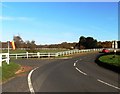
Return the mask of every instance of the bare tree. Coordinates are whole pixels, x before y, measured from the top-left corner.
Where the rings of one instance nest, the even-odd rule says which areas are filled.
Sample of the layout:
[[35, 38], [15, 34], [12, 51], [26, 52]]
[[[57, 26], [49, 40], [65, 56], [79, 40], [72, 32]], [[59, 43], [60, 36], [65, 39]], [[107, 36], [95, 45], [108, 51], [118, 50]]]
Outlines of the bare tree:
[[14, 36], [13, 39], [16, 45], [16, 48], [22, 48], [23, 45], [22, 44], [24, 43], [21, 37], [19, 36]]
[[28, 39], [26, 42], [27, 51], [28, 50], [30, 52], [35, 52], [36, 45], [34, 40], [31, 41], [31, 43]]

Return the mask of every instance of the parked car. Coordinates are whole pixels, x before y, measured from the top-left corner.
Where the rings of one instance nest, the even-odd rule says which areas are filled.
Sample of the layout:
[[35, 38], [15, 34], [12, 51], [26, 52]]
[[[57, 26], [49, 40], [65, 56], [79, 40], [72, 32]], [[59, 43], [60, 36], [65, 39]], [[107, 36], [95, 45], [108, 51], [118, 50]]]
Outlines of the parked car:
[[104, 49], [103, 48], [102, 53], [108, 53], [111, 52], [107, 49]]

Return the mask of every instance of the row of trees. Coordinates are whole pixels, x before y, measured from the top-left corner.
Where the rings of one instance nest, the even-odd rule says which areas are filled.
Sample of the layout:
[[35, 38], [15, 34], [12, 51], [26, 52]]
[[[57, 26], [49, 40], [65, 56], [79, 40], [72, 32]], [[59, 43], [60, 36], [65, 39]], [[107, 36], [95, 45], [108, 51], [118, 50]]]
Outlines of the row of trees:
[[[102, 42], [99, 41], [98, 43], [97, 40], [92, 37], [87, 37], [81, 36], [79, 39], [79, 41], [76, 45], [75, 47], [79, 49], [85, 49], [98, 48], [111, 48], [112, 46], [112, 41], [108, 41]], [[118, 48], [120, 48], [120, 41], [118, 41]]]
[[[35, 41], [34, 40], [30, 41], [29, 40], [25, 41], [23, 41], [23, 39], [19, 36], [14, 36], [13, 39], [15, 42], [16, 48], [26, 48], [31, 50], [35, 50], [35, 48], [58, 48], [73, 49], [75, 48], [80, 49], [84, 49], [99, 48], [111, 48], [112, 46], [112, 42], [108, 41], [104, 42], [97, 42], [97, 40], [92, 37], [86, 37], [82, 36], [79, 38], [79, 42], [77, 43], [78, 42], [70, 43], [64, 42], [60, 44], [56, 44], [46, 45], [36, 45]], [[7, 43], [5, 46], [3, 43], [3, 48], [6, 48], [7, 47]], [[118, 47], [120, 47], [120, 41], [118, 41]]]
[[16, 48], [27, 48], [31, 50], [34, 50], [36, 48], [63, 48], [70, 49], [76, 45], [76, 43], [70, 43], [64, 42], [60, 44], [56, 44], [46, 45], [36, 45], [34, 40], [30, 41], [26, 41], [24, 42], [22, 38], [19, 36], [14, 36], [13, 39], [16, 45]]
[[60, 44], [56, 44], [44, 45], [39, 45], [36, 47], [41, 48], [59, 48], [72, 49], [75, 47], [76, 43], [77, 42], [71, 43], [63, 42]]
[[14, 36], [13, 39], [15, 43], [17, 49], [18, 48], [27, 48], [31, 50], [34, 50], [35, 49], [37, 45], [36, 45], [34, 40], [30, 41], [29, 40], [25, 41], [24, 42], [20, 36]]

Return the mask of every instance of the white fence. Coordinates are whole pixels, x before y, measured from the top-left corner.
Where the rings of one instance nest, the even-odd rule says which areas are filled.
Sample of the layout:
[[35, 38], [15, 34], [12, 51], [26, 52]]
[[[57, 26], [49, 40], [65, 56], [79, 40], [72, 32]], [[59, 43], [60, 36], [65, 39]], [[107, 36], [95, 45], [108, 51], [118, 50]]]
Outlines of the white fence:
[[12, 54], [10, 54], [11, 59], [13, 57], [15, 57], [17, 60], [19, 57], [26, 58], [28, 59], [29, 58], [35, 57], [39, 58], [44, 57], [56, 57], [56, 53], [39, 53], [41, 52], [34, 53], [30, 53], [26, 52], [26, 53]]
[[[35, 50], [67, 50], [69, 49], [61, 48], [35, 48]], [[17, 50], [30, 50], [30, 48], [17, 48]], [[6, 48], [0, 48], [0, 50], [7, 50], [8, 48], [8, 47]], [[8, 49], [12, 50], [12, 48], [10, 48]]]
[[[33, 53], [27, 53], [29, 52], [23, 53], [21, 53], [17, 54], [19, 53], [15, 54], [1, 53], [0, 54], [0, 66], [2, 66], [2, 61], [6, 61], [8, 65], [9, 63], [10, 58], [14, 58], [13, 57], [17, 59], [21, 57], [22, 58], [28, 58], [26, 59], [34, 57], [35, 59], [35, 57], [38, 58], [49, 57], [47, 58], [54, 57], [62, 56], [69, 55], [79, 53], [89, 52], [102, 51], [102, 49], [88, 49], [80, 50], [76, 49], [74, 50], [70, 50], [61, 52], [53, 53], [39, 53], [41, 52]], [[111, 48], [108, 50], [113, 50], [115, 49], [111, 49]]]
[[47, 57], [55, 57], [68, 55], [78, 53], [87, 52], [96, 51], [100, 51], [103, 49], [89, 49], [81, 50], [75, 49], [77, 50], [70, 50], [61, 52], [53, 53], [39, 53], [41, 52], [33, 53], [27, 53], [29, 52], [24, 53], [14, 54], [10, 54], [10, 58], [15, 57], [17, 60], [19, 57], [26, 58], [30, 58], [34, 57], [38, 58]]
[[0, 53], [0, 66], [2, 66], [2, 62], [4, 61], [8, 62], [6, 63], [9, 64], [9, 59], [10, 61], [9, 54], [10, 53]]

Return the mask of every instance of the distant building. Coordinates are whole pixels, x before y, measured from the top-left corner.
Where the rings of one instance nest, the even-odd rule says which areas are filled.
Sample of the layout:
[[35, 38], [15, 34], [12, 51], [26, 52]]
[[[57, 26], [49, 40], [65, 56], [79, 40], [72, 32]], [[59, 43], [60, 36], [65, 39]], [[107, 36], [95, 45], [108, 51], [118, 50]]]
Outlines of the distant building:
[[114, 40], [113, 42], [112, 40], [112, 48], [116, 48], [117, 50], [118, 46], [118, 41]]

